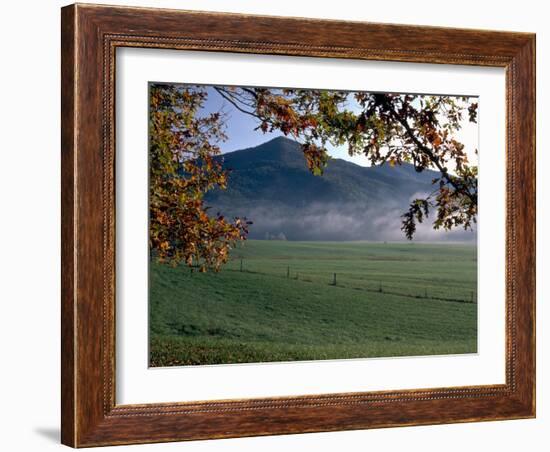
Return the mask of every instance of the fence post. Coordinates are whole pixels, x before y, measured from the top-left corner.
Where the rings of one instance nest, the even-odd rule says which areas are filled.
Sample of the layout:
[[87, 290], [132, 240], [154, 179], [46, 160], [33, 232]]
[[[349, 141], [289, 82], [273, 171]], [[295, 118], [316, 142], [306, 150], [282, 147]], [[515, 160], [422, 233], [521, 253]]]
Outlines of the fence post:
[[337, 281], [336, 277], [336, 273], [333, 273], [333, 280], [332, 285], [336, 286], [337, 282], [335, 281]]
[[240, 262], [240, 272], [243, 272], [243, 259], [241, 259]]
[[379, 292], [381, 293], [383, 292], [381, 280], [379, 283]]

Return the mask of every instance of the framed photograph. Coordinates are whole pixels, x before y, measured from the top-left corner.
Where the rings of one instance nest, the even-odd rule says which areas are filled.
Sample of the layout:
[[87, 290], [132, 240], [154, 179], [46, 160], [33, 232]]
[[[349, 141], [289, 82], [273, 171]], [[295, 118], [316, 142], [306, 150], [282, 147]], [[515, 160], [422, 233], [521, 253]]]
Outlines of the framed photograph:
[[534, 34], [76, 4], [62, 8], [62, 443], [78, 447], [525, 418], [535, 417], [535, 38]]

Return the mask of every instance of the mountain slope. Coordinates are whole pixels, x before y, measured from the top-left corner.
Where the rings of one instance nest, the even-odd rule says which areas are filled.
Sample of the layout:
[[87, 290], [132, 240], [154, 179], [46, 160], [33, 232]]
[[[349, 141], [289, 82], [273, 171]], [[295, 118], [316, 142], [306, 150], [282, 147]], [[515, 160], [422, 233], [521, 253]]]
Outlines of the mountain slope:
[[[215, 190], [207, 194], [206, 202], [214, 212], [220, 212], [229, 217], [236, 216], [246, 217], [254, 222], [250, 229], [250, 238], [264, 238], [274, 236], [283, 236], [290, 240], [403, 240], [403, 234], [400, 230], [400, 216], [406, 209], [412, 197], [433, 191], [431, 182], [438, 174], [432, 171], [416, 172], [412, 165], [406, 164], [392, 168], [387, 165], [376, 167], [363, 167], [341, 159], [332, 159], [322, 176], [314, 176], [308, 171], [299, 143], [280, 136], [256, 147], [223, 154], [223, 164], [230, 172], [227, 190]], [[425, 232], [430, 233], [432, 228], [427, 227]]]

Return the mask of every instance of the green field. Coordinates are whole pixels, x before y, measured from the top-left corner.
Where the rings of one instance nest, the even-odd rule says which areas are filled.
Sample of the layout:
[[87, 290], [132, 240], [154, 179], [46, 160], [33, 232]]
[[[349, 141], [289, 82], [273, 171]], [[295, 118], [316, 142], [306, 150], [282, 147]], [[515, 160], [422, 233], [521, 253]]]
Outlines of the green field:
[[218, 273], [192, 273], [184, 265], [175, 268], [151, 262], [150, 275], [150, 366], [210, 364], [443, 354], [473, 353], [477, 352], [477, 304], [476, 297], [477, 273], [476, 250], [474, 245], [398, 243], [256, 241], [248, 241], [232, 252], [232, 260]]

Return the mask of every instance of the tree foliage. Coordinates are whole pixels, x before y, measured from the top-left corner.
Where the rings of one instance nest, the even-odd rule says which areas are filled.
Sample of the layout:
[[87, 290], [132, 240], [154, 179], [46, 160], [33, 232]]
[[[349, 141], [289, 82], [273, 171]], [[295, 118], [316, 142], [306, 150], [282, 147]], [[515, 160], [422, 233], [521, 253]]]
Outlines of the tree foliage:
[[201, 88], [154, 84], [150, 89], [149, 153], [150, 221], [149, 246], [159, 261], [176, 264], [182, 261], [191, 267], [204, 271], [208, 268], [216, 270], [227, 261], [230, 248], [246, 237], [248, 221], [238, 218], [229, 221], [220, 214], [209, 215], [203, 199], [204, 193], [216, 187], [224, 189], [227, 183], [227, 173], [216, 156], [221, 152], [218, 143], [226, 138], [223, 132], [223, 122], [220, 112], [201, 116], [199, 113], [206, 99], [206, 93]]
[[[241, 112], [256, 118], [257, 128], [265, 133], [279, 131], [301, 143], [306, 165], [313, 174], [321, 175], [329, 160], [327, 145], [346, 146], [350, 155], [365, 155], [372, 165], [398, 165], [411, 162], [418, 173], [431, 168], [439, 173], [433, 181], [434, 190], [425, 197], [412, 200], [408, 209], [402, 216], [402, 229], [407, 238], [412, 239], [418, 223], [424, 221], [431, 211], [435, 211], [433, 228], [449, 230], [459, 226], [471, 230], [477, 215], [477, 166], [470, 163], [464, 145], [455, 138], [465, 119], [476, 123], [478, 104], [465, 97], [295, 89], [213, 87], [219, 95]], [[193, 267], [218, 269], [227, 261], [230, 248], [246, 237], [249, 221], [237, 218], [229, 221], [219, 214], [210, 216], [203, 200], [204, 194], [215, 187], [226, 189], [228, 175], [221, 165], [219, 143], [225, 139], [223, 112], [203, 114], [202, 108], [209, 92], [205, 87], [154, 84], [150, 89], [150, 247], [160, 260], [176, 263], [182, 261]]]

